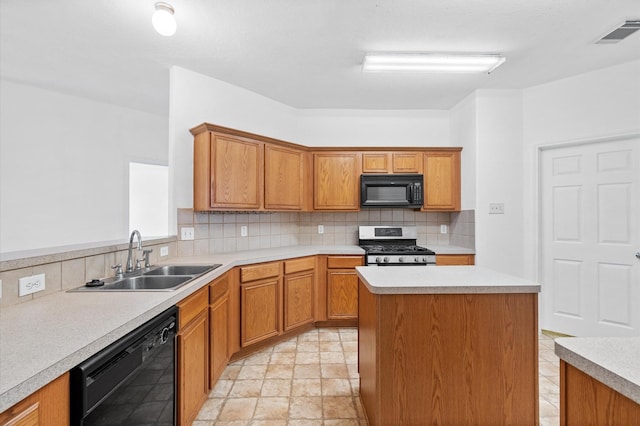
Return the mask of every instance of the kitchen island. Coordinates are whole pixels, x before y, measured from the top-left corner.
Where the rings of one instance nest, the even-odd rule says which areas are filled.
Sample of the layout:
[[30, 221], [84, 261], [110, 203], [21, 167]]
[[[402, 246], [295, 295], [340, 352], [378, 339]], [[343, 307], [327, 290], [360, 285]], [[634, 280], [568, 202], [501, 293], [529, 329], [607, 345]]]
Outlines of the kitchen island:
[[359, 278], [359, 354], [360, 396], [370, 425], [403, 424], [407, 425], [430, 424], [450, 425], [455, 424], [538, 424], [538, 349], [537, 300], [540, 286], [536, 283], [475, 266], [432, 267], [416, 266], [356, 267]]
[[609, 425], [640, 425], [640, 337], [580, 337], [578, 338], [559, 338], [555, 340], [555, 352], [560, 359], [560, 425], [588, 424]]

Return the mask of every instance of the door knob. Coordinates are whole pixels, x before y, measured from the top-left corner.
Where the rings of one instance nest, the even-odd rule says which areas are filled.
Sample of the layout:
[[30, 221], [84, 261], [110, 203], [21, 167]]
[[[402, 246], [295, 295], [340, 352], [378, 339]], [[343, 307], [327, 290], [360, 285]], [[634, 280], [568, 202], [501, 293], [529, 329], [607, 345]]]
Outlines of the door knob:
[[635, 255], [636, 257], [636, 258], [640, 259], [640, 251], [637, 251]]

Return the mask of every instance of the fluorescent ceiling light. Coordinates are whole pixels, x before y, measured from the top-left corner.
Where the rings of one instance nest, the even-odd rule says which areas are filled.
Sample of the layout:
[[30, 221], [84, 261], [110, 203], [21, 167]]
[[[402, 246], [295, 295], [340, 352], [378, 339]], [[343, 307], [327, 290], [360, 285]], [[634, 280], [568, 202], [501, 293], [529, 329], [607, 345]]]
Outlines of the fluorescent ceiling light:
[[175, 20], [173, 7], [169, 4], [164, 2], [157, 2], [155, 5], [155, 11], [152, 17], [152, 25], [158, 33], [164, 36], [171, 36], [175, 34], [177, 25]]
[[365, 55], [363, 62], [363, 71], [368, 72], [421, 72], [444, 73], [478, 73], [485, 72], [490, 73], [505, 61], [504, 57], [498, 54], [470, 54], [448, 53], [370, 53]]

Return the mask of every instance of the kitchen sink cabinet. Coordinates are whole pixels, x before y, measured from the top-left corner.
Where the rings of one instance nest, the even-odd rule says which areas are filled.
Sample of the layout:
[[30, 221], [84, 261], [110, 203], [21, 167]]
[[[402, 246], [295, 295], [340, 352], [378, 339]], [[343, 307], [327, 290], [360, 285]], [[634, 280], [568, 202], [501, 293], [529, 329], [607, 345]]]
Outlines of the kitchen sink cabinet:
[[472, 254], [452, 254], [448, 255], [436, 255], [436, 266], [443, 266], [466, 265], [474, 265], [475, 263], [474, 258], [476, 257]]
[[313, 206], [314, 210], [358, 211], [360, 209], [359, 178], [361, 171], [361, 156], [360, 152], [340, 151], [313, 152], [314, 167], [313, 178], [313, 195], [314, 199]]
[[16, 404], [0, 414], [0, 424], [4, 425], [27, 426], [43, 425], [60, 426], [65, 426], [70, 424], [70, 412], [69, 373], [66, 373]]
[[326, 284], [327, 320], [357, 320], [358, 316], [358, 278], [354, 267], [363, 265], [363, 256], [327, 256], [327, 279]]
[[400, 174], [413, 173], [422, 173], [423, 167], [423, 154], [420, 152], [402, 151], [396, 152], [362, 152], [362, 173], [396, 173]]
[[243, 348], [261, 341], [278, 335], [281, 323], [279, 314], [282, 284], [280, 261], [240, 268], [241, 294], [241, 344]]
[[194, 420], [200, 409], [207, 398], [209, 389], [209, 318], [208, 314], [209, 298], [208, 288], [206, 286], [177, 304], [179, 311], [179, 329], [176, 339], [177, 397], [176, 401], [177, 421], [178, 425], [190, 425]]
[[315, 280], [315, 257], [306, 257], [297, 259], [288, 260], [284, 262], [285, 273], [284, 278], [284, 320], [283, 331], [288, 331], [309, 323], [314, 322], [314, 302]]
[[228, 273], [213, 281], [209, 286], [209, 352], [209, 388], [212, 389], [230, 359], [229, 329], [230, 299], [229, 290], [230, 278], [230, 274]]
[[430, 150], [424, 154], [424, 200], [423, 211], [459, 211], [461, 203], [461, 180], [460, 148], [456, 148], [442, 151]]

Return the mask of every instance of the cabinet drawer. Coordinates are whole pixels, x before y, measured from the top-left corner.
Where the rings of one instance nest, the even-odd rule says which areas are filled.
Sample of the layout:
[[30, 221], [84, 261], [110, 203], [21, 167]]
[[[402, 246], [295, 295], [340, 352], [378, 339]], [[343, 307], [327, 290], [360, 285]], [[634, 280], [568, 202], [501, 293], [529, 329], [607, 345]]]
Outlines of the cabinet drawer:
[[285, 261], [284, 264], [285, 270], [285, 274], [290, 274], [302, 271], [310, 270], [315, 268], [315, 257], [306, 257], [304, 258], [294, 259]]
[[280, 262], [273, 262], [271, 263], [261, 264], [253, 266], [241, 267], [241, 281], [242, 283], [276, 276], [280, 275]]
[[184, 327], [199, 314], [208, 307], [209, 300], [207, 288], [205, 287], [177, 304], [179, 311], [179, 331]]
[[217, 279], [209, 285], [209, 303], [213, 304], [221, 297], [228, 293], [229, 289], [229, 275], [225, 273], [225, 275]]
[[342, 268], [352, 268], [358, 266], [362, 266], [363, 262], [362, 256], [327, 256], [327, 266], [329, 269]]

